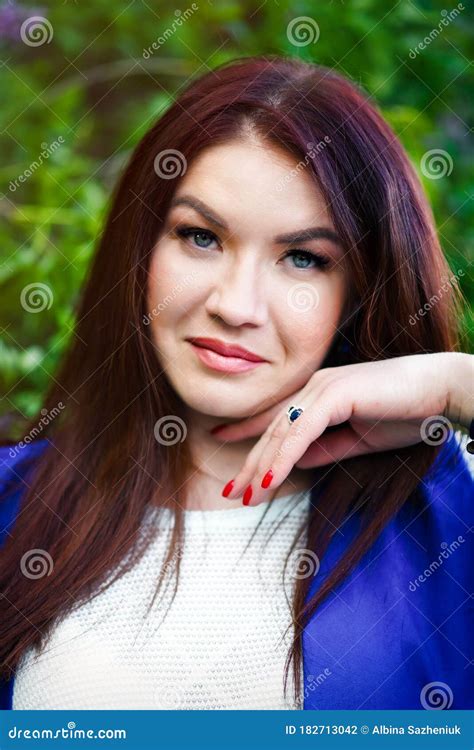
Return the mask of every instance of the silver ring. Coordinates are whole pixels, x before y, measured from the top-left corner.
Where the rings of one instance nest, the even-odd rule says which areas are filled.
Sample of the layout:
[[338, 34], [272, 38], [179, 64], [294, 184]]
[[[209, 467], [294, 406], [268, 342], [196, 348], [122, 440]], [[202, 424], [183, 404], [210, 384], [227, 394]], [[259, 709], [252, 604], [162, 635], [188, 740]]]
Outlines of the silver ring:
[[290, 425], [303, 413], [304, 409], [300, 407], [297, 407], [292, 405], [288, 407], [287, 412], [287, 417]]

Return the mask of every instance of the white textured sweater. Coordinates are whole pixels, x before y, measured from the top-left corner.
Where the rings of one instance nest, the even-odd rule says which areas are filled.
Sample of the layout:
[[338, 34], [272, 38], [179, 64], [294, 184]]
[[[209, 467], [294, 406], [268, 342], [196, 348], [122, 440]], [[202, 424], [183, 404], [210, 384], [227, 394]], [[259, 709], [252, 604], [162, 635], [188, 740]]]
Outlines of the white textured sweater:
[[[43, 652], [30, 649], [23, 654], [14, 682], [13, 709], [301, 709], [293, 701], [293, 671], [290, 665], [286, 703], [283, 696], [284, 667], [294, 629], [283, 634], [291, 622], [289, 603], [298, 573], [297, 565], [305, 554], [304, 536], [296, 545], [283, 580], [284, 562], [297, 532], [309, 509], [310, 491], [253, 506], [219, 510], [185, 510], [185, 543], [180, 552], [180, 578], [176, 596], [167, 613], [174, 586], [173, 582], [157, 596], [150, 612], [146, 615], [164, 559], [171, 512], [165, 510], [156, 535], [143, 556], [130, 570], [92, 600], [78, 607], [57, 623]], [[148, 510], [144, 522], [157, 524], [155, 509]], [[245, 549], [260, 519], [261, 523], [250, 545]]]

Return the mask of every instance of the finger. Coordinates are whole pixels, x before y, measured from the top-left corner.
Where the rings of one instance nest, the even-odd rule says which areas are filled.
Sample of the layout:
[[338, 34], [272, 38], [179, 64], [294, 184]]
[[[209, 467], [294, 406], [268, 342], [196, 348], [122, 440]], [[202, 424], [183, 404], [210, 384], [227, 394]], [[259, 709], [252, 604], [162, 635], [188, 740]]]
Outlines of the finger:
[[[288, 435], [290, 430], [295, 430], [296, 421], [300, 419], [301, 415], [290, 425], [286, 412], [280, 413], [268, 431], [269, 436], [263, 445], [259, 446], [259, 451], [251, 462], [245, 463], [243, 468], [236, 478], [234, 487], [236, 496], [244, 492], [243, 504], [250, 505], [258, 504], [258, 501], [262, 500], [265, 491], [261, 486], [261, 479], [256, 486], [256, 479], [259, 474], [260, 467], [269, 465], [270, 459], [274, 456], [277, 446], [281, 445]], [[304, 410], [309, 408], [309, 405], [303, 402], [298, 397], [298, 403]], [[265, 489], [272, 485], [271, 472], [266, 478], [267, 483]]]
[[292, 469], [305, 453], [310, 445], [317, 440], [328, 426], [341, 423], [349, 419], [352, 413], [353, 406], [347, 395], [338, 384], [332, 384], [321, 393], [317, 400], [310, 404], [291, 426], [287, 430], [281, 424], [280, 441], [276, 440], [265, 450], [264, 461], [259, 462], [256, 472], [250, 483], [257, 488], [252, 494], [253, 505], [264, 499], [265, 488], [261, 488], [261, 482], [270, 469], [272, 473], [271, 487], [276, 490], [288, 476]]
[[253, 416], [240, 421], [222, 426], [217, 433], [213, 433], [216, 438], [226, 441], [235, 441], [263, 434], [266, 429], [271, 429], [273, 422], [286, 412], [291, 403], [300, 403], [313, 388], [312, 375], [302, 388], [286, 397], [262, 412]]
[[[375, 425], [371, 422], [367, 423], [364, 434], [360, 435], [360, 429], [354, 429], [354, 419], [352, 424], [339, 428], [335, 431], [326, 433], [309, 446], [306, 452], [296, 464], [298, 468], [310, 468], [362, 455], [384, 451], [397, 447], [402, 447], [415, 444], [420, 441], [420, 435], [419, 420], [414, 420], [416, 424], [409, 424], [409, 420], [400, 425], [399, 421], [385, 421]], [[363, 422], [357, 421], [357, 425], [361, 426]]]
[[273, 425], [277, 422], [279, 415], [277, 415], [269, 427], [262, 436], [249, 453], [243, 466], [237, 475], [234, 477], [232, 490], [225, 495], [229, 499], [233, 499], [239, 496], [241, 489], [245, 482], [245, 476], [252, 476], [255, 472], [261, 453], [270, 439]]
[[371, 450], [357, 433], [349, 426], [342, 427], [337, 431], [322, 435], [309, 446], [304, 454], [295, 464], [296, 468], [307, 469], [327, 465], [334, 462], [366, 453]]

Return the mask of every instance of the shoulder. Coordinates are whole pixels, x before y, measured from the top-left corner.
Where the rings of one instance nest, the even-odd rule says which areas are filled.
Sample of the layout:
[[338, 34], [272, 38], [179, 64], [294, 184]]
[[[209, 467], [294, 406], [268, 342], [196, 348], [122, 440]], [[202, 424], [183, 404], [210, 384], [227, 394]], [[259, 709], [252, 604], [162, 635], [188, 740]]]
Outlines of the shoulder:
[[463, 546], [462, 554], [455, 554], [447, 567], [466, 580], [470, 573], [469, 559], [474, 560], [473, 534], [474, 528], [474, 474], [473, 457], [466, 450], [467, 439], [459, 432], [455, 432], [445, 443], [427, 474], [421, 476], [415, 492], [385, 529], [369, 557], [376, 555], [388, 545], [392, 553], [386, 556], [387, 561], [397, 555], [401, 564], [405, 563], [408, 570], [410, 563], [421, 572], [427, 563], [440, 553], [444, 563], [453, 552]]
[[27, 474], [30, 469], [37, 461], [50, 443], [46, 438], [26, 444], [21, 442], [0, 446], [0, 545], [2, 544], [11, 526], [14, 522], [18, 511], [21, 497], [27, 486]]
[[[467, 668], [474, 658], [472, 593], [474, 588], [474, 478], [463, 438], [454, 432], [442, 447], [428, 473], [420, 477], [415, 491], [336, 590], [331, 592], [316, 617], [308, 624], [304, 643], [308, 669], [313, 673], [320, 668], [316, 643], [320, 644], [326, 654], [343, 654], [329, 664], [333, 688], [326, 698], [322, 693], [308, 699], [308, 708], [421, 708], [420, 697], [427, 686], [436, 683], [446, 686], [453, 701], [453, 708], [473, 708], [471, 677]], [[355, 537], [358, 527], [354, 517], [340, 527], [336, 554], [323, 557], [320, 570], [313, 582], [313, 592], [332, 569], [349, 542]], [[352, 627], [346, 627], [348, 616]]]
[[424, 477], [420, 478], [419, 488], [424, 498], [424, 507], [425, 521], [430, 522], [432, 527], [436, 527], [438, 533], [463, 526], [467, 533], [474, 524], [474, 456], [468, 453], [466, 448], [468, 437], [457, 430], [443, 447], [431, 469]]
[[[474, 528], [474, 457], [466, 451], [467, 438], [456, 430], [442, 446], [434, 462], [426, 474], [418, 477], [418, 483], [415, 490], [396, 514], [384, 528], [376, 541], [367, 551], [365, 562], [369, 564], [377, 560], [385, 562], [390, 572], [393, 573], [392, 563], [395, 556], [398, 560], [397, 568], [412, 557], [419, 563], [428, 556], [433, 547], [446, 543], [463, 533], [469, 541], [470, 554], [474, 554], [473, 534]], [[345, 550], [348, 541], [352, 541], [360, 530], [357, 516], [353, 516], [344, 526], [346, 540], [341, 540], [334, 552], [339, 554]]]

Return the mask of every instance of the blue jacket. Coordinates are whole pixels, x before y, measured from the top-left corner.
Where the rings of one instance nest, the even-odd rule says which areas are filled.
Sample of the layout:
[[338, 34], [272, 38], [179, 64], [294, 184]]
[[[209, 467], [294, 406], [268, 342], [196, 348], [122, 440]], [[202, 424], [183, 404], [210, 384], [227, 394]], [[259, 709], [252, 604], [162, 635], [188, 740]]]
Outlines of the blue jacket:
[[[433, 708], [474, 709], [474, 481], [456, 436], [451, 434], [436, 460], [434, 471], [420, 481], [422, 503], [408, 501], [389, 524], [352, 572], [327, 598], [306, 626], [303, 635], [304, 709], [426, 709]], [[21, 497], [21, 459], [25, 454], [39, 456], [48, 441], [41, 440], [25, 447], [12, 459], [8, 447], [0, 447], [0, 545], [5, 538], [7, 527], [12, 532]], [[317, 590], [357, 531], [355, 513], [334, 535], [329, 548], [312, 580], [309, 596]], [[0, 683], [0, 709], [11, 709], [14, 679]], [[17, 491], [5, 493], [6, 480], [19, 479]]]

